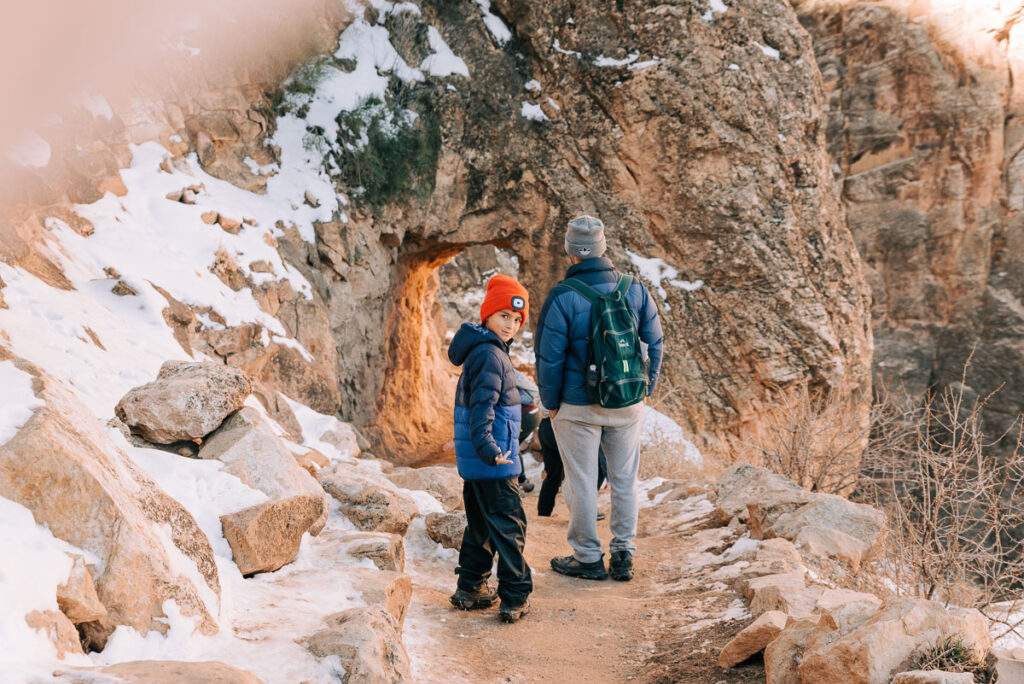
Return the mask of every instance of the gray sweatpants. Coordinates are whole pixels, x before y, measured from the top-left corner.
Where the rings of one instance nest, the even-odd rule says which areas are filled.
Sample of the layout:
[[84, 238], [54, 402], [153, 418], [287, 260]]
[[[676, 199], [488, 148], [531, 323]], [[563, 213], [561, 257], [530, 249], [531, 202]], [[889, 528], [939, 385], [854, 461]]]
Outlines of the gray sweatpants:
[[624, 550], [634, 555], [638, 511], [637, 482], [640, 437], [644, 407], [643, 403], [620, 409], [603, 408], [598, 405], [582, 405], [562, 404], [552, 424], [565, 470], [564, 494], [570, 510], [568, 540], [578, 561], [588, 563], [601, 560], [602, 549], [596, 525], [597, 505], [598, 449], [603, 448], [607, 463], [607, 476], [611, 489], [611, 505], [610, 526], [613, 537], [609, 548], [612, 552]]

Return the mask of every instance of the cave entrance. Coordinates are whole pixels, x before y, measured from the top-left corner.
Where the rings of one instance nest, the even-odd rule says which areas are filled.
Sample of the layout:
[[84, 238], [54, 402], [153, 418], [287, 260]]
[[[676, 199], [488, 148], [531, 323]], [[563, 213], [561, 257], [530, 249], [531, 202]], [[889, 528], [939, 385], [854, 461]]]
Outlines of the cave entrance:
[[[383, 339], [386, 351], [381, 388], [377, 403], [376, 424], [368, 430], [380, 455], [399, 465], [418, 466], [454, 461], [452, 422], [451, 416], [455, 390], [460, 370], [449, 363], [446, 347], [463, 321], [479, 322], [479, 309], [485, 293], [487, 279], [498, 273], [519, 278], [520, 261], [513, 251], [490, 244], [440, 246], [405, 258]], [[525, 328], [516, 338], [511, 351], [514, 366], [529, 370], [533, 366], [532, 334]]]

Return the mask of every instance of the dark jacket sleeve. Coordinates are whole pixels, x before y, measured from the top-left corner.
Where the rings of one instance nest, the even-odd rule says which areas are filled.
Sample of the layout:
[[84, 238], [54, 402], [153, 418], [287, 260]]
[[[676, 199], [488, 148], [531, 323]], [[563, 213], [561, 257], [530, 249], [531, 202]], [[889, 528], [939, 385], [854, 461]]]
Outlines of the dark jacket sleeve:
[[470, 435], [475, 455], [485, 463], [494, 466], [496, 457], [502, 453], [493, 436], [494, 409], [501, 397], [502, 381], [502, 367], [496, 351], [491, 349], [492, 345], [482, 345], [481, 349], [466, 360], [464, 371], [470, 379], [468, 390], [470, 417]]
[[564, 312], [558, 303], [558, 289], [549, 292], [539, 316], [534, 344], [537, 372], [537, 378], [541, 402], [547, 410], [556, 410], [560, 407], [564, 377], [564, 366], [569, 349], [568, 331], [569, 323]]
[[641, 285], [642, 304], [639, 317], [638, 333], [641, 340], [648, 345], [649, 369], [649, 382], [648, 395], [653, 392], [657, 382], [663, 355], [663, 333], [657, 308], [647, 288]]

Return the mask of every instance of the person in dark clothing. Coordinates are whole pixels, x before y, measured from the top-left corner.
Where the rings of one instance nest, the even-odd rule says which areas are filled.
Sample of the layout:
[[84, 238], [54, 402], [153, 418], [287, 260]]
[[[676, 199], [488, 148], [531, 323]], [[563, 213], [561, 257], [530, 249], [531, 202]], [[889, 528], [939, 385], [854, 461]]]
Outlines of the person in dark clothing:
[[[537, 387], [521, 371], [515, 370], [518, 388], [520, 393], [522, 406], [521, 410], [522, 420], [519, 436], [520, 454], [524, 451], [529, 440], [540, 422], [540, 411], [535, 401], [535, 396], [537, 392]], [[525, 470], [525, 461], [523, 461], [518, 480], [522, 494], [532, 492], [536, 486], [528, 479]]]
[[465, 610], [489, 607], [497, 596], [487, 585], [496, 553], [498, 558], [498, 578], [499, 616], [503, 622], [515, 622], [528, 612], [532, 581], [531, 571], [524, 557], [526, 520], [516, 480], [521, 469], [518, 440], [521, 422], [521, 399], [508, 351], [508, 343], [521, 327], [528, 312], [528, 293], [516, 280], [497, 274], [489, 282], [480, 314], [483, 326], [465, 322], [451, 341], [448, 354], [452, 363], [463, 368], [456, 390], [454, 417], [456, 463], [459, 474], [464, 479], [463, 494], [467, 523], [456, 572], [459, 577], [456, 592], [449, 598], [455, 607]]
[[[538, 435], [541, 446], [541, 451], [546, 475], [542, 482], [538, 502], [538, 516], [548, 517], [552, 514], [557, 494], [564, 478], [564, 470], [550, 418], [544, 417], [538, 427]], [[606, 467], [603, 452], [599, 451], [597, 487], [599, 491], [606, 478]], [[603, 514], [598, 513], [597, 520], [603, 519]]]

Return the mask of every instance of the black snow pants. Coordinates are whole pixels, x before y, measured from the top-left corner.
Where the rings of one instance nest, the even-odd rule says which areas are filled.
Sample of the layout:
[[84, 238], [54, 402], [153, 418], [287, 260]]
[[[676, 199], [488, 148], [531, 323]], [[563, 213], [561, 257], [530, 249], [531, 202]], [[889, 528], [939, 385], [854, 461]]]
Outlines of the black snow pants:
[[467, 522], [459, 558], [459, 564], [455, 571], [459, 575], [458, 586], [471, 591], [489, 579], [495, 554], [498, 558], [498, 594], [502, 601], [514, 606], [521, 605], [532, 591], [532, 574], [523, 554], [527, 523], [515, 477], [495, 480], [470, 480], [464, 482], [463, 493]]
[[[543, 462], [546, 475], [542, 481], [538, 501], [538, 515], [544, 517], [551, 516], [555, 503], [557, 494], [564, 478], [564, 470], [550, 418], [546, 417], [538, 425], [538, 435], [540, 443]], [[599, 490], [606, 477], [606, 464], [603, 453], [599, 453], [599, 465], [597, 486]]]

